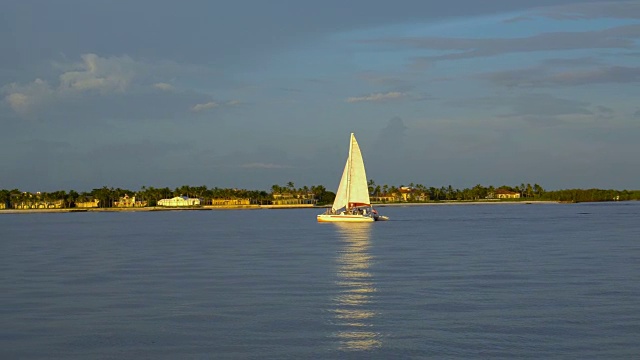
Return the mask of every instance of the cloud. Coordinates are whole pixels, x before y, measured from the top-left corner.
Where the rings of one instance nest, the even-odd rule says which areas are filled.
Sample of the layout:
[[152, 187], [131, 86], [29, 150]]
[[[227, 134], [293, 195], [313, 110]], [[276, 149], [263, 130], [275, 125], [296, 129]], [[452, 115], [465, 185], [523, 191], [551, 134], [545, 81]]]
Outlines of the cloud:
[[613, 109], [602, 105], [597, 105], [596, 107], [597, 111], [603, 114], [611, 114], [615, 112]]
[[598, 118], [598, 119], [603, 120], [611, 119], [615, 117], [615, 110], [609, 107], [601, 105], [597, 105], [596, 107], [595, 105], [595, 112]]
[[22, 93], [13, 93], [8, 95], [6, 99], [12, 109], [18, 113], [24, 113], [28, 111], [29, 105], [29, 100], [28, 96]]
[[[147, 62], [137, 61], [128, 56], [103, 57], [90, 53], [81, 55], [81, 62], [54, 63], [50, 70], [54, 72], [47, 77], [50, 82], [37, 77], [34, 81], [21, 83], [15, 82], [1, 87], [0, 92], [6, 105], [16, 114], [23, 118], [65, 122], [75, 119], [113, 119], [166, 118], [189, 110], [197, 112], [215, 107], [216, 103], [210, 102], [210, 95], [190, 90], [178, 90], [167, 81], [157, 81], [166, 78], [200, 78], [203, 73], [210, 71], [196, 66], [182, 65], [171, 62]], [[230, 106], [238, 105], [240, 101], [234, 100], [223, 104]], [[1, 120], [8, 121], [6, 117]]]
[[503, 23], [514, 23], [526, 21], [532, 21], [533, 19], [532, 17], [528, 16], [515, 16], [517, 17], [510, 18], [503, 21]]
[[636, 1], [616, 1], [614, 2], [602, 2], [580, 3], [556, 6], [545, 9], [532, 12], [532, 15], [543, 16], [558, 20], [591, 19], [611, 18], [624, 19], [640, 19], [640, 4]]
[[81, 55], [83, 62], [75, 65], [77, 71], [68, 71], [59, 76], [60, 84], [59, 90], [70, 90], [83, 91], [94, 90], [104, 92], [124, 92], [135, 76], [135, 68], [137, 64], [129, 56], [102, 58], [95, 54], [90, 53]]
[[174, 87], [170, 84], [161, 82], [153, 84], [154, 88], [165, 91], [169, 91], [174, 89]]
[[588, 102], [565, 99], [560, 98], [547, 94], [527, 94], [508, 99], [505, 99], [505, 104], [513, 111], [505, 116], [550, 116], [573, 115], [584, 115], [593, 113], [586, 108], [590, 105]]
[[396, 76], [392, 76], [387, 74], [381, 74], [373, 72], [364, 72], [357, 75], [357, 79], [364, 81], [371, 85], [380, 86], [388, 88], [401, 89], [406, 89], [410, 87], [407, 81]]
[[492, 96], [469, 99], [451, 101], [447, 102], [448, 105], [463, 108], [468, 108], [477, 110], [484, 109], [493, 112], [497, 118], [522, 120], [530, 124], [546, 125], [545, 126], [561, 123], [570, 118], [577, 118], [594, 115], [592, 111], [588, 108], [592, 105], [588, 102], [561, 98], [548, 94], [542, 93], [533, 93], [514, 96]]
[[434, 37], [411, 37], [376, 39], [362, 41], [370, 43], [383, 43], [412, 48], [443, 51], [447, 51], [451, 53], [418, 58], [414, 61], [435, 61], [489, 57], [513, 53], [591, 49], [632, 49], [636, 47], [636, 41], [640, 36], [640, 24], [635, 24], [616, 27], [603, 30], [579, 32], [549, 32], [526, 37], [500, 38], [456, 38]]
[[191, 107], [191, 111], [196, 112], [202, 112], [204, 111], [222, 107], [231, 107], [239, 105], [243, 103], [239, 100], [231, 100], [229, 101], [223, 102], [221, 103], [213, 101], [209, 101], [204, 103], [199, 103]]
[[5, 102], [18, 114], [22, 116], [27, 116], [40, 106], [52, 100], [56, 97], [56, 93], [47, 82], [38, 78], [31, 83], [25, 84], [12, 83], [0, 89], [2, 93], [8, 94], [5, 97]]
[[345, 100], [349, 103], [364, 102], [379, 102], [397, 99], [401, 98], [405, 95], [400, 92], [390, 92], [386, 93], [376, 93], [365, 96], [359, 97], [350, 97]]
[[219, 106], [219, 104], [215, 102], [211, 101], [210, 102], [197, 104], [191, 107], [191, 110], [195, 112], [199, 112], [215, 108]]
[[372, 159], [373, 163], [383, 164], [385, 163], [389, 166], [393, 165], [397, 171], [405, 164], [406, 158], [406, 152], [407, 126], [405, 126], [403, 119], [397, 116], [390, 119], [385, 127], [379, 131], [372, 153], [374, 155]]
[[640, 67], [610, 66], [599, 66], [594, 68], [580, 69], [573, 68], [567, 69], [548, 63], [540, 66], [529, 68], [494, 72], [481, 75], [478, 77], [486, 79], [498, 85], [510, 87], [528, 87], [532, 88], [539, 87], [578, 86], [583, 85], [636, 83], [640, 82]]

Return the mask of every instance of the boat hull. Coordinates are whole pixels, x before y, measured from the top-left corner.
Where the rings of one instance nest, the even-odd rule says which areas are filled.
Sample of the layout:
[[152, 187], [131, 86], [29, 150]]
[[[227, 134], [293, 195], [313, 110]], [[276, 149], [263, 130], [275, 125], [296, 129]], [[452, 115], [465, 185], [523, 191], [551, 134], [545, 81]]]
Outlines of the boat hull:
[[375, 222], [374, 218], [368, 216], [360, 215], [338, 214], [322, 214], [317, 216], [317, 222], [356, 222], [360, 223], [365, 222]]

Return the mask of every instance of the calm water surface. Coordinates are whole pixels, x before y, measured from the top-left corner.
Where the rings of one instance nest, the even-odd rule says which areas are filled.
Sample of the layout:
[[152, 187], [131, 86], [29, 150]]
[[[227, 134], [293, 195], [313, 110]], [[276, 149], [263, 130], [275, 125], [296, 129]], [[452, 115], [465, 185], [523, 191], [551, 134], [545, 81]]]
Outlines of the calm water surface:
[[628, 359], [640, 356], [640, 202], [597, 204], [473, 205], [380, 208], [392, 221], [358, 225], [318, 224], [314, 219], [319, 210], [190, 211], [178, 212], [31, 214], [0, 214], [0, 359], [214, 358], [218, 359], [453, 358], [561, 358]]

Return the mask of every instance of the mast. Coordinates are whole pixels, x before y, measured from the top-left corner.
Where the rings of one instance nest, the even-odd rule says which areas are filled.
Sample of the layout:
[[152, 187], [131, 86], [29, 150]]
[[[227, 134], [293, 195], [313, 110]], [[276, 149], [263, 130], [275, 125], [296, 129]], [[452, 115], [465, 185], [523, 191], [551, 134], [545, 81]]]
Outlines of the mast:
[[351, 133], [350, 138], [349, 151], [348, 156], [348, 160], [347, 165], [348, 163], [347, 183], [346, 194], [347, 202], [346, 209], [349, 210], [350, 206], [351, 179], [352, 159], [352, 149], [353, 145], [354, 133]]

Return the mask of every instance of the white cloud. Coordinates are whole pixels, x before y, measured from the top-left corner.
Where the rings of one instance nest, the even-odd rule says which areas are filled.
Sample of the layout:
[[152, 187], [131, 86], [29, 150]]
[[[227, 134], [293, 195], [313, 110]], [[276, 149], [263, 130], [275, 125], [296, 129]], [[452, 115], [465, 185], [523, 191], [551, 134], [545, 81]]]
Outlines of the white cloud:
[[55, 92], [47, 82], [38, 78], [29, 84], [23, 84], [13, 83], [2, 88], [2, 92], [7, 93], [5, 100], [15, 112], [24, 116], [27, 115], [36, 108], [42, 104], [53, 99], [55, 96]]
[[47, 104], [75, 97], [87, 91], [97, 91], [101, 94], [114, 93], [123, 93], [128, 87], [134, 77], [137, 64], [128, 56], [120, 57], [102, 58], [94, 54], [82, 54], [83, 62], [66, 66], [71, 69], [60, 74], [57, 87], [39, 78], [30, 83], [23, 84], [13, 83], [2, 88], [1, 92], [6, 94], [5, 100], [16, 113], [26, 116], [35, 112]]
[[[207, 110], [220, 106], [234, 106], [241, 103], [237, 100], [218, 104], [209, 100], [210, 96], [197, 91], [185, 90], [178, 90], [170, 83], [162, 79], [200, 77], [207, 69], [168, 61], [148, 63], [135, 60], [128, 56], [102, 57], [92, 53], [81, 55], [81, 61], [52, 64], [53, 74], [46, 74], [48, 82], [37, 77], [33, 82], [13, 83], [0, 87], [0, 98], [9, 108], [22, 117], [29, 118], [49, 114], [53, 111], [59, 114], [69, 112], [66, 119], [81, 111], [92, 109], [99, 109], [105, 115], [124, 112], [122, 106], [126, 106], [128, 113], [152, 113], [156, 116], [158, 105], [151, 109], [146, 104], [163, 101], [161, 106], [167, 115], [190, 110], [197, 112]], [[114, 106], [115, 102], [121, 106]]]
[[154, 88], [159, 89], [165, 91], [173, 90], [175, 88], [170, 84], [161, 82], [153, 84]]
[[359, 97], [350, 97], [345, 101], [349, 103], [364, 102], [379, 102], [384, 101], [401, 98], [405, 94], [398, 92], [389, 92], [387, 93], [376, 93], [365, 96]]
[[198, 112], [207, 110], [212, 109], [219, 106], [219, 104], [215, 102], [211, 101], [210, 102], [197, 104], [192, 107], [191, 110], [195, 112]]
[[69, 71], [60, 75], [60, 90], [71, 90], [80, 91], [95, 90], [103, 92], [124, 92], [132, 81], [135, 75], [136, 62], [128, 56], [116, 57], [102, 58], [95, 54], [85, 54], [81, 56], [84, 62], [75, 65], [77, 71]]
[[242, 102], [238, 100], [229, 100], [231, 101], [227, 101], [219, 103], [214, 101], [210, 101], [205, 103], [199, 103], [191, 107], [191, 111], [196, 112], [200, 112], [213, 109], [215, 108], [224, 107], [230, 107], [237, 106], [242, 104]]
[[6, 99], [12, 109], [18, 113], [24, 113], [28, 111], [29, 105], [29, 99], [27, 95], [20, 93], [12, 93], [6, 97]]

